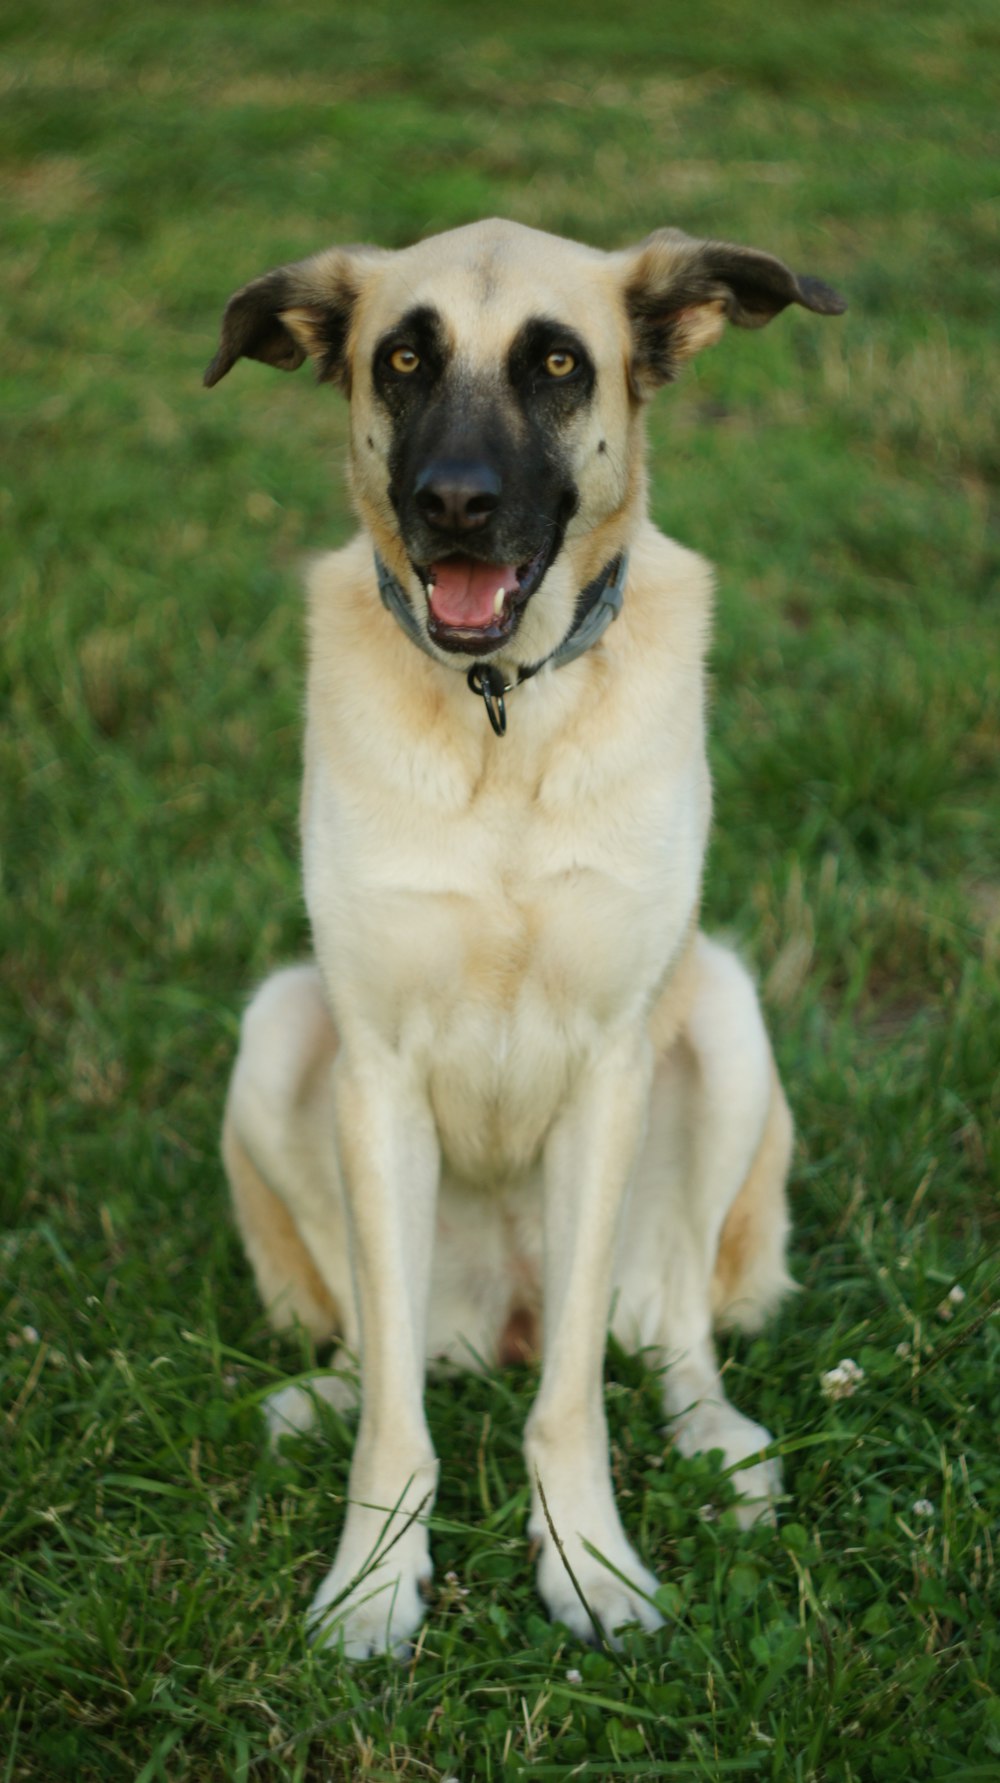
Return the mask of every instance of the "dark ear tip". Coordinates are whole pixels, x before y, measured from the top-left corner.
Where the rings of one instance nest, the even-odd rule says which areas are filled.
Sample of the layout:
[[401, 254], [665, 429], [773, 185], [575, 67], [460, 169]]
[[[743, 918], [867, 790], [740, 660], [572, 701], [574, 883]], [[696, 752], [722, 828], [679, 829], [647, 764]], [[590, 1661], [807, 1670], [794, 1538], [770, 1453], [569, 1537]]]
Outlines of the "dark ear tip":
[[803, 305], [814, 312], [825, 315], [839, 315], [845, 313], [848, 308], [847, 300], [831, 287], [819, 280], [808, 276], [803, 276], [796, 280]]

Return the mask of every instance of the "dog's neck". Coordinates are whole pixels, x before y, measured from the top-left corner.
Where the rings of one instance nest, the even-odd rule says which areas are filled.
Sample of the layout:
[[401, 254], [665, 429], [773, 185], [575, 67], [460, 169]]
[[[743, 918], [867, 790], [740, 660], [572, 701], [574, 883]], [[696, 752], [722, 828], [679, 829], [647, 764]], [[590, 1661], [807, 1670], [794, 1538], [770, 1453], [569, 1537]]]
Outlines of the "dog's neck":
[[[482, 697], [491, 726], [498, 736], [504, 736], [507, 726], [505, 695], [546, 667], [559, 668], [571, 662], [593, 646], [620, 612], [628, 567], [628, 552], [623, 550], [616, 554], [578, 595], [572, 625], [560, 644], [548, 655], [536, 663], [519, 668], [514, 679], [508, 682], [495, 663], [473, 663], [466, 678], [470, 691]], [[375, 564], [381, 601], [412, 642], [435, 661], [440, 660], [428, 644], [403, 586], [376, 552]]]

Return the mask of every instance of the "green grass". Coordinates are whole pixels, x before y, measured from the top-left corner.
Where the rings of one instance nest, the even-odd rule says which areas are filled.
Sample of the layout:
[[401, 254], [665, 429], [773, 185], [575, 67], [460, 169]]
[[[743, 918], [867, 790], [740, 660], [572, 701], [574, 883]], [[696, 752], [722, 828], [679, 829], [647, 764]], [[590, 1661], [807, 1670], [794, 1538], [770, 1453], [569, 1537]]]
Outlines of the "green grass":
[[[995, 81], [1000, 32], [988, 0], [829, 7], [580, 0], [567, 17], [535, 4], [157, 4], [43, 0], [0, 21], [0, 160], [6, 292], [0, 377], [2, 940], [4, 1431], [0, 1459], [0, 1779], [269, 1780], [658, 1776], [870, 1783], [1000, 1777], [996, 1552], [1000, 1495], [997, 1181], [1000, 1174], [1000, 715]], [[434, 1601], [415, 1662], [348, 1668], [305, 1645], [302, 1612], [336, 1544], [351, 1434], [331, 1418], [282, 1463], [262, 1453], [259, 1399], [310, 1356], [266, 1331], [227, 1211], [215, 1140], [241, 1001], [258, 976], [306, 947], [294, 842], [301, 694], [300, 557], [346, 536], [345, 413], [331, 393], [248, 366], [213, 394], [199, 388], [226, 295], [252, 274], [336, 239], [388, 243], [494, 212], [615, 246], [665, 222], [771, 249], [846, 290], [853, 307], [841, 324], [789, 314], [763, 335], [732, 335], [653, 410], [654, 509], [663, 526], [719, 564], [713, 757], [718, 797], [706, 919], [737, 937], [759, 974], [800, 1135], [793, 1185], [797, 1296], [763, 1335], [730, 1351], [732, 1397], [780, 1435], [789, 1496], [779, 1530], [739, 1534], [711, 1460], [682, 1461], [659, 1426], [655, 1386], [636, 1359], [614, 1356], [608, 1373], [614, 1464], [625, 1520], [664, 1582], [665, 1631], [611, 1659], [547, 1624], [531, 1588], [519, 1436], [534, 1382], [515, 1372], [429, 1390], [429, 1415], [442, 1457]], [[850, 1354], [866, 1372], [853, 1398], [824, 1400], [819, 1375]]]

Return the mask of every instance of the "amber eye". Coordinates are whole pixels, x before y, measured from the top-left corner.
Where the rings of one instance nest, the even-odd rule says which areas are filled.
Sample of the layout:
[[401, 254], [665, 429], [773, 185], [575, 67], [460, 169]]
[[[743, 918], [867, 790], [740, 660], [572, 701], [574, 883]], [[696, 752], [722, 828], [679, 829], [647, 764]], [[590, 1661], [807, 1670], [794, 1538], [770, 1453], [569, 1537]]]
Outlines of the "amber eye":
[[402, 375], [409, 375], [415, 372], [420, 364], [419, 356], [410, 348], [401, 346], [396, 348], [389, 357], [389, 364], [393, 370]]
[[547, 356], [544, 363], [544, 369], [549, 376], [555, 379], [561, 379], [566, 377], [576, 369], [577, 362], [575, 356], [567, 351], [554, 351]]

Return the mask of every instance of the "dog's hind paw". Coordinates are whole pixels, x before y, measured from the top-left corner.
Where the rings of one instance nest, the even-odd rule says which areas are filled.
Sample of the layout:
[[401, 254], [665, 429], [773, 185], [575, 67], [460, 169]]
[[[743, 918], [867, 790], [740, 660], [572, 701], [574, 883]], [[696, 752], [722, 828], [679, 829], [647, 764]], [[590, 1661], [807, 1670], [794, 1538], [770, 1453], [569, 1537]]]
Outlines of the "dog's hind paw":
[[335, 1373], [316, 1373], [300, 1384], [291, 1383], [270, 1393], [262, 1404], [269, 1444], [274, 1447], [283, 1436], [303, 1434], [311, 1429], [317, 1420], [319, 1400], [325, 1403], [342, 1415], [349, 1415], [357, 1409], [359, 1393], [357, 1379], [348, 1372], [339, 1371]]
[[772, 1461], [756, 1467], [740, 1470], [733, 1476], [734, 1484], [741, 1495], [732, 1508], [740, 1527], [747, 1530], [760, 1522], [776, 1527], [778, 1520], [776, 1502], [781, 1495], [782, 1481], [780, 1466]]
[[741, 1528], [749, 1528], [759, 1522], [777, 1523], [776, 1505], [782, 1491], [782, 1473], [780, 1461], [774, 1457], [760, 1458], [760, 1451], [767, 1448], [773, 1440], [765, 1428], [742, 1415], [727, 1403], [720, 1405], [706, 1400], [701, 1402], [684, 1415], [675, 1431], [675, 1440], [682, 1454], [689, 1456], [699, 1452], [721, 1451], [725, 1468], [736, 1468], [731, 1475], [734, 1489], [740, 1496], [733, 1509]]

